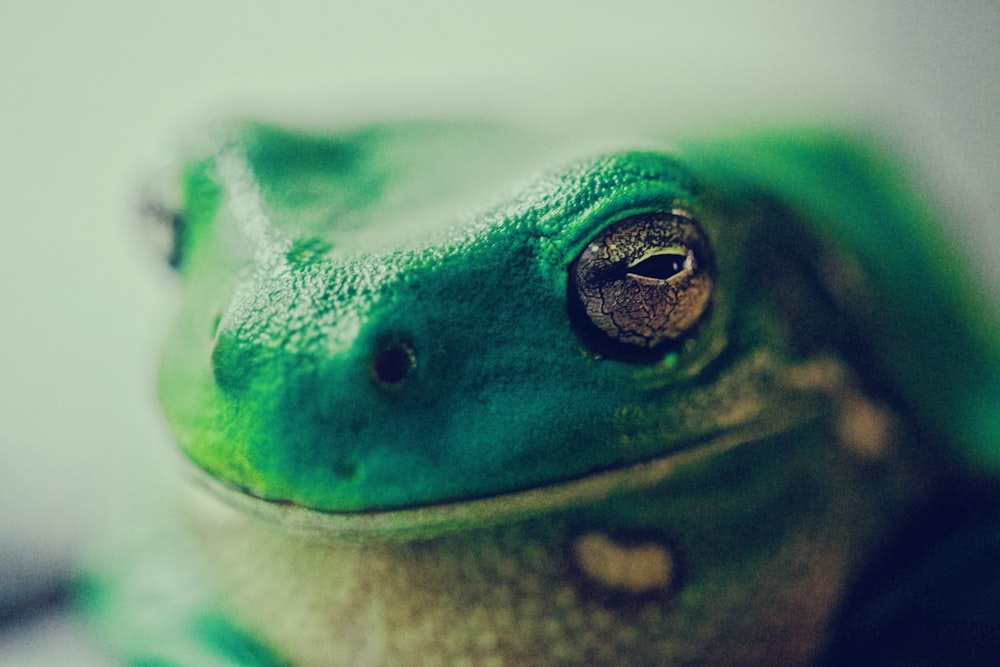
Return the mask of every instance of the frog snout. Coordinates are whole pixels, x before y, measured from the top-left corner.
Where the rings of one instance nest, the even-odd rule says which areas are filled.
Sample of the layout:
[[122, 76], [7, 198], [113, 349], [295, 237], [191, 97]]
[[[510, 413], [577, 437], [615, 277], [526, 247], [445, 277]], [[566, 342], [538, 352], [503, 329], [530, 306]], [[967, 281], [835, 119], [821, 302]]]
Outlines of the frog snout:
[[[332, 449], [359, 448], [358, 437], [394, 438], [389, 425], [398, 430], [409, 409], [419, 411], [433, 401], [437, 383], [427, 383], [426, 371], [433, 366], [442, 372], [440, 360], [427, 358], [436, 347], [429, 343], [417, 317], [406, 323], [393, 318], [396, 311], [414, 312], [413, 304], [389, 298], [383, 300], [391, 308], [373, 309], [370, 301], [359, 304], [346, 299], [332, 300], [326, 303], [298, 298], [285, 303], [271, 303], [271, 319], [282, 319], [282, 330], [270, 331], [236, 302], [220, 319], [210, 353], [212, 376], [221, 400], [230, 401], [233, 409], [278, 425], [294, 420], [294, 430]], [[342, 437], [356, 444], [347, 446]]]

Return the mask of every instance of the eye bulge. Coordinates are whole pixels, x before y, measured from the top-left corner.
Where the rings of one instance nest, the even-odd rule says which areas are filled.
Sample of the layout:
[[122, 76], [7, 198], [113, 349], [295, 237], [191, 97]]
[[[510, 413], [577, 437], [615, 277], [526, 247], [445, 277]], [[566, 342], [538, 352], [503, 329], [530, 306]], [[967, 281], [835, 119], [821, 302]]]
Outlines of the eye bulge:
[[134, 203], [134, 213], [138, 220], [141, 232], [156, 254], [165, 261], [173, 269], [179, 269], [183, 259], [182, 255], [185, 232], [185, 221], [182, 206], [182, 198], [176, 166], [171, 163], [159, 172], [148, 175], [141, 186], [137, 199]]
[[714, 282], [711, 249], [696, 220], [683, 210], [632, 215], [613, 223], [594, 238], [570, 266], [568, 295], [571, 318], [579, 334], [597, 352], [619, 357], [650, 354], [680, 342], [695, 328], [710, 303]]

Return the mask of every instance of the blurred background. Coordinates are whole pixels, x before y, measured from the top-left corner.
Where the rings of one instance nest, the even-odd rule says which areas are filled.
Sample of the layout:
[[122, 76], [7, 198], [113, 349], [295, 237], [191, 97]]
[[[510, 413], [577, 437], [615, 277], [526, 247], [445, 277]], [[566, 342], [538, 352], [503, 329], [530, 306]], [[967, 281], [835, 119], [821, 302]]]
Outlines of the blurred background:
[[[893, 137], [949, 214], [945, 221], [992, 293], [1000, 283], [1000, 74], [1000, 5], [995, 0], [862, 2], [851, 0], [748, 2], [543, 2], [339, 2], [298, 0], [260, 3], [209, 0], [60, 2], [5, 0], [0, 7], [0, 304], [0, 603], [26, 585], [72, 568], [73, 554], [156, 476], [170, 475], [169, 439], [157, 411], [153, 389], [157, 352], [176, 299], [171, 279], [131, 224], [132, 195], [159, 143], [209, 119], [234, 115], [326, 121], [333, 126], [384, 118], [485, 116], [581, 131], [607, 126], [637, 128], [666, 137], [789, 120], [812, 122], [870, 122]], [[83, 632], [64, 615], [47, 614], [0, 630], [0, 663], [4, 665], [103, 664]]]

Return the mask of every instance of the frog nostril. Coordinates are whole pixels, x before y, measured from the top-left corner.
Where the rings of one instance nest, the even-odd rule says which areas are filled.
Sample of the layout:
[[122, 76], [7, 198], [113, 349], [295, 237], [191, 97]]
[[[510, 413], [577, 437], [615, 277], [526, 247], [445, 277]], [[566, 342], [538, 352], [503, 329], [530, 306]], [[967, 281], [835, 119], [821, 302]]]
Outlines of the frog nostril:
[[416, 368], [416, 355], [412, 345], [405, 341], [394, 340], [383, 344], [378, 347], [373, 357], [371, 366], [374, 379], [380, 384], [387, 387], [396, 386], [400, 384], [409, 377]]
[[233, 394], [241, 392], [247, 389], [257, 369], [257, 359], [252, 350], [240, 345], [233, 337], [225, 335], [219, 335], [211, 354], [211, 367], [216, 384], [224, 393]]

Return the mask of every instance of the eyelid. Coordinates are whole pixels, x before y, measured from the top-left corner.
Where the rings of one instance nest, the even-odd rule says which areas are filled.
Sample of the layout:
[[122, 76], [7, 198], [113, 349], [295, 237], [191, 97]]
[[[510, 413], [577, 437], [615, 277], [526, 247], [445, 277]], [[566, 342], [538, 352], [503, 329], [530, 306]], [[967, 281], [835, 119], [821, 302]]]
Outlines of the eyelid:
[[660, 248], [653, 248], [647, 251], [642, 255], [628, 264], [629, 269], [636, 266], [646, 260], [661, 255], [691, 255], [690, 249], [685, 246], [677, 245]]

